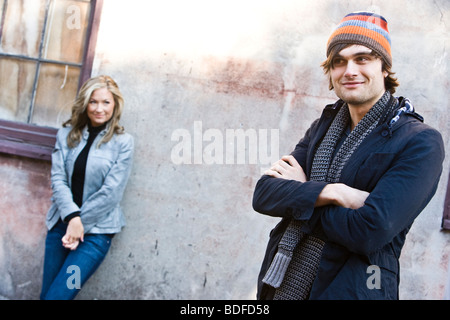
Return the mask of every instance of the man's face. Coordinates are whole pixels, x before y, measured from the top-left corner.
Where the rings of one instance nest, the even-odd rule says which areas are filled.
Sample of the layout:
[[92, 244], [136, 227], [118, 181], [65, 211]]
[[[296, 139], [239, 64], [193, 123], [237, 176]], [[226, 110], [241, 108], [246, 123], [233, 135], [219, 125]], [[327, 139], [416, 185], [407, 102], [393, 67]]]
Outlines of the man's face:
[[364, 46], [358, 45], [352, 45], [340, 51], [333, 60], [333, 66], [330, 71], [331, 79], [336, 95], [351, 106], [356, 107], [361, 106], [372, 107], [381, 97], [385, 91], [384, 80], [388, 73], [382, 70], [382, 63], [381, 59], [372, 54], [372, 50]]

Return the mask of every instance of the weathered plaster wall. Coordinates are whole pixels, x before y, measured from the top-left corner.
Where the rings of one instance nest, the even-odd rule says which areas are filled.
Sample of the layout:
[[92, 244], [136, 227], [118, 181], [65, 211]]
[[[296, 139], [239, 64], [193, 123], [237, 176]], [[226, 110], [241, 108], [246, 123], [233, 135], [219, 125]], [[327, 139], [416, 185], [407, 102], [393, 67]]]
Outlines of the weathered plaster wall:
[[21, 158], [0, 155], [0, 240], [0, 298], [17, 299], [38, 299], [42, 278], [42, 260], [44, 253], [45, 230], [44, 213], [48, 210], [51, 195], [50, 184], [50, 163]]
[[[256, 278], [268, 238], [268, 233], [278, 220], [256, 214], [251, 207], [253, 189], [266, 165], [260, 156], [253, 165], [248, 158], [241, 165], [235, 157], [231, 164], [226, 164], [226, 154], [216, 155], [216, 163], [207, 164], [201, 152], [214, 142], [206, 137], [207, 132], [223, 138], [223, 150], [233, 144], [225, 138], [227, 130], [243, 129], [256, 134], [258, 141], [264, 138], [264, 130], [277, 129], [279, 134], [277, 149], [280, 156], [290, 152], [313, 120], [319, 116], [324, 105], [335, 100], [319, 65], [325, 57], [326, 41], [332, 29], [347, 12], [372, 9], [388, 18], [393, 44], [394, 68], [401, 83], [397, 94], [409, 97], [428, 123], [441, 131], [449, 151], [448, 93], [449, 89], [448, 62], [450, 10], [448, 1], [269, 1], [131, 1], [107, 0], [104, 5], [93, 74], [109, 74], [117, 80], [127, 101], [122, 124], [136, 139], [136, 154], [133, 171], [123, 202], [128, 224], [121, 234], [115, 237], [111, 250], [104, 263], [78, 296], [82, 299], [254, 299]], [[12, 298], [38, 298], [42, 265], [44, 228], [43, 221], [49, 196], [48, 165], [1, 156], [2, 188], [13, 201], [0, 204], [0, 211], [11, 211], [6, 217], [1, 215], [0, 254], [0, 271], [5, 270], [9, 277], [0, 281], [0, 295]], [[439, 231], [450, 161], [446, 157], [445, 168], [436, 196], [418, 219], [409, 234], [401, 260], [402, 268], [401, 299], [442, 299], [446, 285], [449, 254], [449, 235]], [[188, 132], [193, 146], [191, 164], [175, 164], [173, 150], [180, 140], [171, 138], [178, 132]], [[15, 182], [13, 191], [3, 178], [5, 173]], [[252, 149], [248, 145], [243, 153], [248, 157]]]

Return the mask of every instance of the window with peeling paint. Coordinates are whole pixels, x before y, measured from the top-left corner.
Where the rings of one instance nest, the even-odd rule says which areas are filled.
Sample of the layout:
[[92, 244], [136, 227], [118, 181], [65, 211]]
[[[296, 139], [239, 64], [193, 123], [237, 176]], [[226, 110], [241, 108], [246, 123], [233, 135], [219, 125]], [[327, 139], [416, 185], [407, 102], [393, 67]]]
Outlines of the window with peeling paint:
[[61, 123], [69, 118], [71, 105], [76, 95], [79, 85], [84, 62], [90, 21], [91, 1], [85, 0], [0, 0], [0, 119], [51, 127], [60, 127]]

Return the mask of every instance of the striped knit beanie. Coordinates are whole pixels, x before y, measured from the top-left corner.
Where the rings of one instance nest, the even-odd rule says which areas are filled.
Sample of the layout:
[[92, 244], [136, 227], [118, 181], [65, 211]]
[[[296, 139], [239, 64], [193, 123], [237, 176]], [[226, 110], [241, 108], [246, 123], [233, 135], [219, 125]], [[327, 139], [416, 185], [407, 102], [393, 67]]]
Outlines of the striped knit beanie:
[[336, 44], [356, 44], [365, 46], [373, 50], [381, 56], [390, 67], [392, 66], [391, 44], [391, 40], [387, 25], [386, 19], [381, 16], [371, 12], [354, 12], [345, 16], [330, 36], [327, 46], [327, 58]]

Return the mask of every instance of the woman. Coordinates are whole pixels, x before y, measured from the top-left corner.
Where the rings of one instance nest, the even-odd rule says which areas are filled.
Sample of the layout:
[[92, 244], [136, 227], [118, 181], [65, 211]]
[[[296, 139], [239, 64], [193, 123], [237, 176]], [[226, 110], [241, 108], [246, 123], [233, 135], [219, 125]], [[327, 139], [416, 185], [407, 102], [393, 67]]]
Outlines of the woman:
[[121, 92], [113, 79], [107, 76], [99, 76], [88, 80], [82, 87], [73, 105], [71, 117], [58, 132], [55, 147], [52, 156], [51, 180], [53, 193], [52, 204], [47, 214], [46, 224], [49, 229], [46, 240], [43, 281], [41, 299], [73, 299], [87, 280], [99, 266], [108, 252], [114, 234], [119, 232], [126, 223], [120, 207], [120, 203], [130, 172], [132, 163], [134, 143], [133, 137], [125, 132], [119, 123], [124, 103]]

